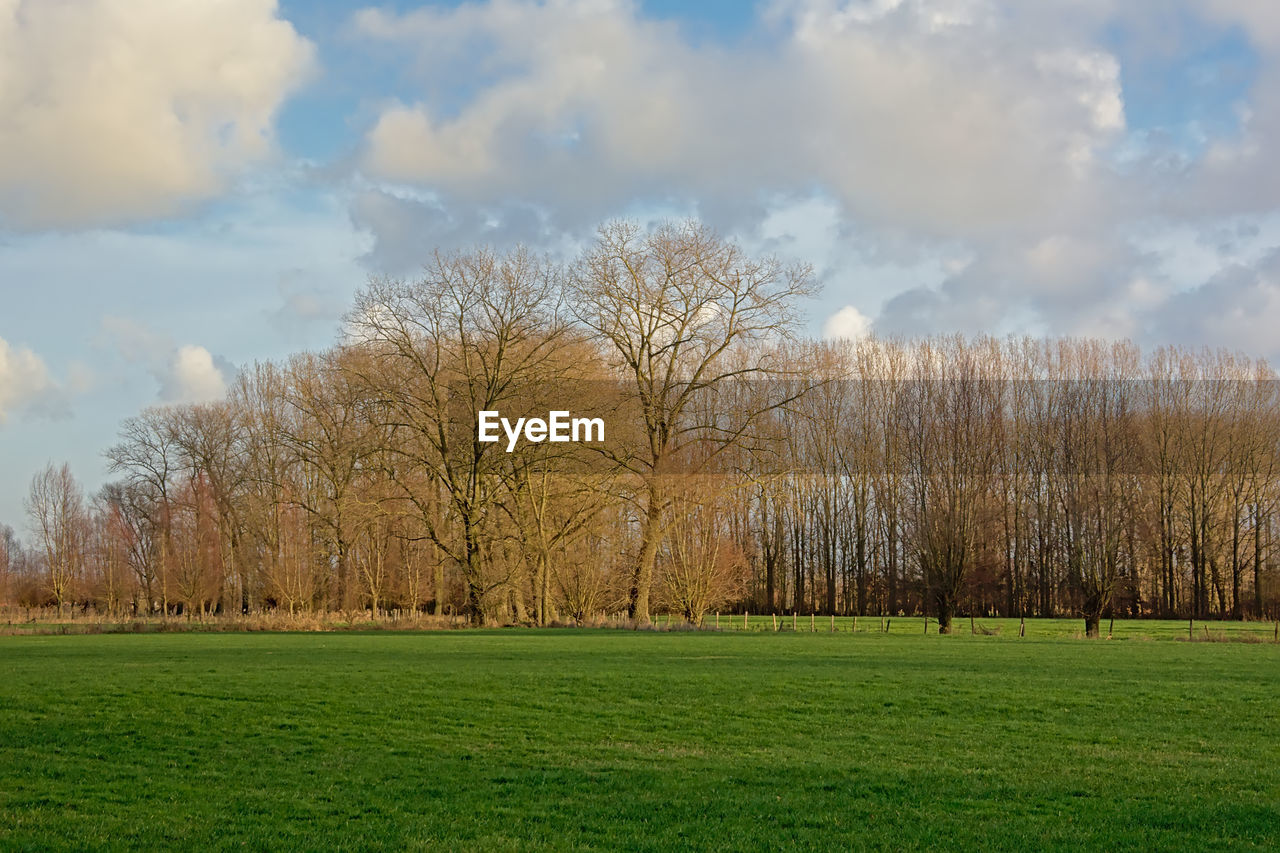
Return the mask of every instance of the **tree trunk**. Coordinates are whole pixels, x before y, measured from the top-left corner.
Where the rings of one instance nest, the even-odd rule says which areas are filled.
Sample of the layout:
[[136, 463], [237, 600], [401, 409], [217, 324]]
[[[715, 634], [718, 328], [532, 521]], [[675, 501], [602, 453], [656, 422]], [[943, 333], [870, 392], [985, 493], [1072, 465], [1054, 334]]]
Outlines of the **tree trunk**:
[[539, 577], [540, 583], [538, 607], [538, 624], [543, 627], [547, 626], [549, 622], [548, 603], [550, 598], [549, 567], [547, 557], [543, 554], [539, 559]]
[[348, 547], [344, 537], [340, 533], [335, 535], [335, 543], [337, 551], [336, 584], [337, 608], [344, 611], [347, 606], [348, 568]]
[[806, 547], [804, 531], [798, 514], [792, 524], [792, 547], [794, 571], [793, 607], [801, 607], [805, 596], [805, 565], [808, 554]]
[[514, 621], [519, 624], [526, 624], [528, 620], [527, 609], [524, 592], [521, 585], [512, 585], [510, 592], [510, 596], [512, 605]]
[[1242, 607], [1241, 596], [1243, 568], [1241, 554], [1241, 512], [1238, 501], [1233, 511], [1232, 528], [1231, 581], [1232, 596], [1230, 608], [1231, 618], [1238, 621], [1242, 618]]
[[646, 520], [638, 562], [633, 576], [631, 588], [629, 592], [629, 614], [632, 619], [645, 623], [650, 622], [649, 601], [653, 575], [658, 550], [662, 534], [662, 505], [656, 486], [651, 486], [649, 492], [649, 502], [646, 512]]
[[438, 617], [444, 615], [444, 603], [443, 599], [445, 587], [444, 578], [444, 564], [437, 552], [434, 556], [433, 576], [434, 598], [433, 615]]
[[887, 524], [886, 546], [888, 551], [887, 560], [887, 588], [888, 610], [889, 615], [897, 615], [899, 608], [899, 597], [898, 588], [896, 519], [891, 516]]
[[1253, 570], [1254, 602], [1255, 618], [1262, 618], [1263, 614], [1261, 580], [1262, 550], [1262, 519], [1261, 508], [1259, 504], [1255, 504], [1254, 531], [1254, 551]]
[[467, 610], [473, 625], [482, 626], [485, 620], [484, 605], [484, 590], [480, 580], [480, 544], [477, 534], [475, 521], [469, 517], [463, 517], [463, 531], [465, 546], [465, 564], [463, 568], [466, 576], [467, 590]]
[[483, 626], [484, 622], [483, 601], [483, 589], [476, 583], [472, 581], [468, 581], [467, 610], [472, 624], [478, 627]]
[[953, 606], [948, 597], [943, 594], [936, 595], [938, 630], [938, 634], [952, 634], [952, 626]]

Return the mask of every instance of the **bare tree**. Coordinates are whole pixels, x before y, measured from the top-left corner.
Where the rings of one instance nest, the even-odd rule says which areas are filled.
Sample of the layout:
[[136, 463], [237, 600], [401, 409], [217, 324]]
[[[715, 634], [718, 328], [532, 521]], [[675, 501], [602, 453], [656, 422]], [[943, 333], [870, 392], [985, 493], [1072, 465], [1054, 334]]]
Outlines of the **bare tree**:
[[144, 612], [151, 613], [155, 611], [159, 564], [157, 557], [158, 538], [156, 524], [160, 516], [154, 505], [154, 495], [140, 483], [116, 482], [106, 484], [100, 492], [98, 499], [113, 530], [113, 535], [123, 546], [127, 565], [133, 577], [136, 596], [142, 599], [141, 605]]
[[14, 595], [14, 584], [18, 560], [18, 551], [20, 546], [13, 528], [6, 524], [0, 524], [0, 602], [6, 603], [12, 600]]
[[382, 423], [396, 433], [392, 444], [399, 461], [385, 473], [419, 509], [423, 533], [459, 568], [465, 581], [468, 611], [476, 622], [484, 621], [490, 591], [508, 587], [508, 577], [489, 577], [484, 557], [493, 513], [502, 494], [500, 473], [505, 462], [502, 446], [479, 440], [478, 413], [520, 406], [523, 384], [534, 381], [553, 360], [569, 330], [557, 311], [559, 279], [558, 269], [522, 250], [501, 257], [485, 251], [437, 256], [422, 278], [414, 282], [375, 280], [360, 294], [349, 322], [351, 339], [369, 356], [358, 373], [376, 400]]
[[[245, 532], [241, 505], [248, 479], [244, 441], [245, 432], [240, 409], [230, 401], [176, 407], [170, 410], [173, 432], [188, 479], [198, 492], [207, 495], [217, 536], [218, 561], [235, 580], [239, 588], [239, 610], [248, 613], [251, 582], [241, 557], [241, 543]], [[220, 589], [215, 597], [221, 602], [223, 595]]]
[[349, 553], [352, 537], [352, 505], [358, 498], [356, 485], [366, 461], [387, 445], [386, 428], [372, 424], [367, 387], [360, 379], [365, 354], [356, 349], [338, 349], [319, 356], [308, 354], [293, 357], [288, 364], [283, 392], [287, 408], [279, 423], [278, 438], [302, 470], [302, 481], [312, 486], [295, 491], [292, 497], [326, 533], [336, 571], [335, 603], [340, 610], [349, 605]]
[[1057, 397], [1058, 461], [1052, 482], [1061, 509], [1069, 578], [1080, 596], [1079, 606], [1085, 621], [1086, 636], [1098, 637], [1100, 616], [1110, 608], [1124, 557], [1125, 534], [1136, 488], [1134, 464], [1138, 446], [1130, 387], [1137, 370], [1138, 354], [1132, 346], [1117, 343], [1108, 349], [1098, 343], [1063, 342], [1060, 366], [1062, 393]]
[[121, 441], [105, 452], [112, 471], [125, 474], [128, 483], [146, 493], [145, 500], [134, 500], [133, 507], [138, 510], [145, 508], [151, 513], [150, 522], [157, 543], [155, 576], [159, 578], [161, 611], [167, 614], [169, 603], [169, 571], [173, 546], [171, 533], [172, 495], [181, 466], [181, 448], [168, 409], [150, 408], [124, 422], [120, 431]]
[[992, 490], [1001, 433], [1004, 384], [989, 369], [996, 360], [993, 341], [981, 340], [971, 345], [957, 337], [919, 345], [916, 354], [916, 377], [911, 386], [910, 478], [916, 555], [938, 623], [939, 633], [949, 633], [966, 575], [975, 563], [979, 540], [982, 509]]
[[42, 550], [45, 586], [62, 614], [83, 565], [86, 524], [83, 494], [68, 465], [56, 467], [51, 463], [33, 477], [26, 505], [30, 526]]
[[136, 588], [130, 582], [133, 578], [131, 554], [131, 527], [128, 520], [123, 514], [119, 503], [111, 499], [111, 489], [105, 486], [94, 498], [87, 517], [86, 582], [90, 598], [98, 609], [111, 614], [122, 613], [126, 597], [136, 598]]
[[638, 491], [640, 545], [627, 605], [632, 618], [648, 621], [655, 562], [661, 543], [671, 498], [662, 489], [671, 461], [688, 441], [714, 439], [723, 447], [733, 446], [778, 400], [757, 411], [736, 412], [736, 422], [724, 424], [690, 423], [687, 416], [694, 397], [713, 394], [728, 383], [761, 378], [784, 370], [771, 349], [751, 346], [785, 337], [793, 325], [797, 299], [810, 291], [810, 269], [804, 266], [786, 266], [775, 258], [752, 259], [737, 246], [696, 223], [665, 224], [648, 233], [635, 224], [619, 222], [601, 228], [596, 244], [576, 265], [573, 277], [573, 303], [577, 318], [613, 352], [619, 377], [632, 389], [642, 429], [642, 444], [616, 460], [643, 482]]
[[747, 567], [742, 553], [727, 532], [728, 508], [734, 483], [723, 476], [684, 477], [673, 489], [673, 513], [668, 534], [664, 539], [663, 558], [660, 562], [664, 590], [672, 606], [691, 624], [700, 625], [707, 611], [741, 596], [745, 585]]

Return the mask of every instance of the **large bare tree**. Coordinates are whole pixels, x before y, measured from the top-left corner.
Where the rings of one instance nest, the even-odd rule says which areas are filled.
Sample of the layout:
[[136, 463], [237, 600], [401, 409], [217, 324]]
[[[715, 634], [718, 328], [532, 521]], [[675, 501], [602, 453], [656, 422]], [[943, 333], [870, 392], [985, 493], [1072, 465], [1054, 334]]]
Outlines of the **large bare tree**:
[[664, 224], [650, 231], [630, 222], [616, 222], [601, 228], [596, 242], [573, 268], [573, 305], [576, 316], [611, 352], [618, 376], [634, 399], [642, 431], [640, 445], [616, 456], [617, 461], [641, 480], [637, 495], [640, 543], [629, 595], [629, 613], [637, 620], [648, 622], [655, 561], [661, 544], [670, 504], [663, 478], [676, 473], [670, 465], [689, 441], [711, 441], [722, 447], [732, 446], [770, 410], [783, 402], [775, 399], [752, 411], [727, 412], [723, 423], [691, 421], [691, 404], [698, 396], [713, 396], [729, 383], [761, 379], [784, 370], [773, 347], [763, 346], [787, 336], [795, 322], [798, 299], [810, 291], [810, 268], [802, 265], [787, 265], [775, 258], [752, 258], [739, 246], [698, 223]]
[[521, 406], [524, 385], [537, 381], [556, 361], [555, 354], [570, 332], [558, 309], [560, 280], [558, 268], [524, 250], [518, 250], [502, 256], [486, 251], [436, 255], [422, 277], [413, 281], [374, 279], [359, 296], [348, 323], [351, 344], [365, 349], [364, 367], [354, 368], [369, 388], [383, 424], [393, 432], [397, 461], [385, 473], [420, 510], [423, 534], [454, 562], [464, 577], [468, 611], [476, 622], [484, 621], [490, 592], [507, 584], [508, 579], [489, 576], [484, 555], [491, 544], [487, 528], [500, 496], [505, 447], [479, 440], [477, 415], [482, 411], [510, 411]]
[[30, 527], [42, 551], [45, 587], [61, 613], [71, 596], [83, 565], [87, 523], [83, 494], [67, 463], [57, 467], [51, 463], [33, 477], [26, 504]]
[[915, 546], [927, 596], [937, 618], [939, 633], [949, 633], [966, 577], [975, 563], [982, 533], [982, 513], [993, 488], [1002, 432], [1002, 412], [1005, 384], [992, 366], [997, 363], [994, 341], [980, 340], [971, 344], [955, 337], [922, 344], [917, 349], [912, 389], [909, 475]]

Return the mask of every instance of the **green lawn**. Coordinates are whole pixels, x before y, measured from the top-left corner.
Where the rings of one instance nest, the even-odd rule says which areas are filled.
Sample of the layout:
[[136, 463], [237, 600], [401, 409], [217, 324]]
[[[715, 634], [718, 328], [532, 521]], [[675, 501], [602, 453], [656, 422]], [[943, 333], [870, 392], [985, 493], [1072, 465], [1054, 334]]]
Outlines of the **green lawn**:
[[[883, 618], [878, 616], [839, 617], [780, 614], [776, 616], [750, 614], [745, 621], [742, 614], [733, 615], [723, 613], [708, 615], [705, 626], [726, 631], [761, 631], [798, 632], [835, 632], [878, 633], [887, 628], [888, 633], [899, 635], [924, 634], [927, 619], [920, 616]], [[1254, 621], [1198, 620], [1191, 625], [1185, 620], [1127, 619], [1103, 620], [1101, 624], [1101, 634], [1105, 638], [1110, 630], [1113, 639], [1188, 639], [1189, 629], [1197, 641], [1205, 640], [1206, 631], [1211, 639], [1248, 637], [1257, 640], [1273, 640], [1278, 636], [1275, 623]], [[1083, 618], [1027, 618], [1025, 622], [1025, 638], [1077, 638], [1084, 634]], [[997, 637], [1020, 639], [1020, 619], [976, 617], [971, 624], [969, 617], [963, 616], [953, 620], [953, 634], [969, 634], [974, 630], [985, 629]], [[927, 621], [928, 632], [937, 633], [937, 620], [931, 617]], [[659, 627], [666, 624], [666, 615], [657, 617]]]
[[1280, 843], [1280, 646], [1269, 644], [1082, 641], [1047, 637], [926, 637], [921, 635], [528, 631], [343, 634], [191, 634], [0, 637], [0, 848], [472, 849], [877, 848], [1275, 849]]

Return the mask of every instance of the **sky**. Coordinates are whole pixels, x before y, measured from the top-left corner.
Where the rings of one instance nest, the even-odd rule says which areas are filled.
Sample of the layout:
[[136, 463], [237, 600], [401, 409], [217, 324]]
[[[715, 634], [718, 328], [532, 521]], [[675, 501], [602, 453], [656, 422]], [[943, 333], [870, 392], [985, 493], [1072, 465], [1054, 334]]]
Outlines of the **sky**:
[[23, 499], [33, 473], [65, 460], [90, 491], [109, 479], [102, 456], [124, 419], [151, 405], [217, 399], [242, 366], [332, 344], [354, 293], [372, 276], [413, 276], [434, 249], [526, 246], [568, 258], [608, 219], [698, 218], [750, 250], [812, 263], [822, 292], [804, 307], [813, 336], [922, 335], [945, 332], [1088, 336], [1220, 348], [1280, 361], [1280, 174], [1270, 152], [1280, 150], [1280, 4], [1241, 0], [498, 0], [375, 5], [327, 0], [0, 0], [0, 522], [24, 529]]

